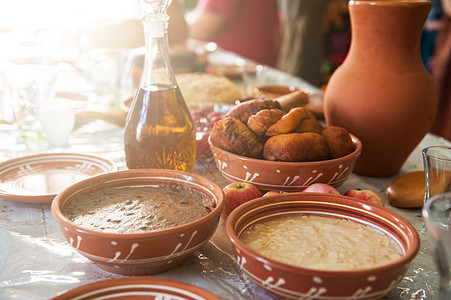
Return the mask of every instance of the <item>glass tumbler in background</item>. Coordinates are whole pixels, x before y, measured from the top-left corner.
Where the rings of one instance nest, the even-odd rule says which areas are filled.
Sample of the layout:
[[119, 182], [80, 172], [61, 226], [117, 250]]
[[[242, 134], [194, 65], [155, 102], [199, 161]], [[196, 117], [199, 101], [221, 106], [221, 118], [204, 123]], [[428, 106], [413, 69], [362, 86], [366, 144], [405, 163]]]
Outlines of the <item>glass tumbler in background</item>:
[[266, 66], [248, 62], [244, 60], [240, 60], [238, 63], [240, 67], [240, 70], [242, 74], [243, 90], [243, 94], [244, 98], [252, 98], [256, 96], [255, 90], [257, 86], [264, 85], [266, 84], [264, 75], [265, 75]]
[[447, 146], [430, 146], [422, 150], [425, 175], [425, 190], [424, 203], [427, 203], [432, 196], [450, 191], [451, 183], [451, 147]]
[[439, 295], [438, 299], [443, 300], [447, 300], [451, 299], [451, 231], [450, 227], [451, 221], [451, 192], [435, 195], [428, 199], [423, 208], [422, 213], [425, 226], [428, 234], [431, 238], [432, 243], [433, 255], [439, 275]]
[[24, 131], [36, 131], [36, 112], [38, 103], [46, 99], [54, 97], [55, 93], [55, 84], [57, 79], [58, 65], [45, 59], [35, 58], [11, 58], [6, 65], [4, 73], [5, 87], [13, 112], [14, 118], [14, 122], [18, 129]]
[[121, 73], [126, 57], [127, 50], [119, 48], [102, 48], [89, 51], [89, 64], [88, 66], [90, 75], [95, 87], [95, 91], [99, 104], [106, 106], [119, 104], [120, 99], [120, 87]]

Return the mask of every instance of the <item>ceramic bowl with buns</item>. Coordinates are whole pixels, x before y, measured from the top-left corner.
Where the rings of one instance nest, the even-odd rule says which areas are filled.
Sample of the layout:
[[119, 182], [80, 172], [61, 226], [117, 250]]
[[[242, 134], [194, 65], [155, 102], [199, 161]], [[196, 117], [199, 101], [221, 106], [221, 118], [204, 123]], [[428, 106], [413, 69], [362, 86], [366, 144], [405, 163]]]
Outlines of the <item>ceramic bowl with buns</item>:
[[[226, 222], [226, 233], [232, 244], [237, 263], [244, 274], [261, 287], [273, 293], [292, 299], [310, 299], [314, 300], [327, 299], [379, 299], [390, 292], [401, 281], [419, 250], [420, 244], [417, 232], [409, 222], [388, 209], [339, 195], [300, 192], [298, 193], [286, 193], [254, 199], [236, 208], [229, 216]], [[321, 249], [332, 247], [326, 254], [321, 254], [322, 259], [329, 261], [324, 268], [310, 267], [317, 260], [307, 260], [310, 264], [296, 265], [302, 256], [294, 255], [285, 255], [286, 263], [269, 256], [268, 251], [264, 254], [248, 242], [245, 237], [258, 224], [278, 218], [287, 218], [291, 221], [298, 217], [311, 218], [311, 216], [334, 219], [330, 222], [351, 222], [359, 228], [342, 232], [328, 236], [316, 234], [313, 241], [298, 233], [299, 226], [295, 227], [294, 234], [283, 234], [266, 237], [267, 231], [260, 231], [264, 242], [268, 241], [272, 244], [264, 249], [273, 248], [274, 256], [283, 251], [279, 245], [288, 244], [288, 249], [302, 252], [304, 248], [310, 249], [311, 244], [321, 244]], [[367, 239], [358, 232], [362, 227], [364, 231], [371, 231], [379, 237], [390, 241], [397, 253], [385, 262], [379, 263], [380, 250], [376, 246], [374, 251], [359, 251], [371, 247], [372, 239]], [[332, 254], [335, 252], [340, 253], [333, 241], [343, 237], [345, 243], [351, 245], [344, 256]], [[342, 261], [347, 261], [356, 267], [350, 268], [331, 268]], [[361, 261], [374, 261], [373, 265], [362, 267]], [[318, 257], [317, 252], [305, 252], [307, 257]], [[325, 231], [323, 223], [314, 229]], [[293, 246], [293, 235], [298, 243]], [[306, 222], [307, 231], [310, 227]], [[370, 256], [369, 252], [375, 252]]]
[[221, 174], [231, 182], [238, 181], [248, 182], [252, 183], [262, 190], [296, 191], [301, 191], [313, 183], [325, 183], [335, 187], [340, 186], [349, 176], [353, 171], [354, 165], [360, 155], [362, 148], [362, 143], [357, 137], [351, 134], [351, 138], [355, 146], [355, 150], [349, 154], [342, 157], [326, 160], [303, 162], [294, 162], [274, 161], [252, 158], [232, 153], [215, 146], [209, 138], [209, 145], [216, 165]]
[[325, 126], [319, 122], [311, 111], [304, 107], [296, 106], [284, 111], [282, 104], [276, 99], [253, 99], [237, 104], [229, 109], [222, 119], [218, 120], [214, 125], [209, 136], [209, 145], [219, 171], [230, 181], [239, 181], [253, 183], [262, 190], [301, 191], [310, 185], [316, 183], [325, 183], [336, 187], [342, 184], [353, 171], [354, 165], [362, 150], [362, 144], [358, 138], [350, 133], [344, 128], [336, 126]]

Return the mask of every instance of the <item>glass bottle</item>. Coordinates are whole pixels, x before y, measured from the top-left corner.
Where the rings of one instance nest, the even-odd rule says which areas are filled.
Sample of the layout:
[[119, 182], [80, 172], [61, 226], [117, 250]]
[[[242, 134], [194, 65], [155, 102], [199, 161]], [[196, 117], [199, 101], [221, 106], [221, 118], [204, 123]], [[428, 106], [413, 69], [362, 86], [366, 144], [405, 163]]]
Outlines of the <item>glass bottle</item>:
[[155, 168], [172, 169], [181, 171], [192, 172], [194, 168], [197, 144], [196, 143], [194, 126], [187, 106], [177, 84], [170, 64], [167, 34], [167, 29], [169, 17], [166, 12], [171, 0], [139, 0], [139, 4], [145, 13], [142, 22], [144, 27], [146, 50], [143, 72], [138, 90], [134, 98], [127, 117], [124, 134], [125, 154], [126, 162], [128, 169], [145, 168]]

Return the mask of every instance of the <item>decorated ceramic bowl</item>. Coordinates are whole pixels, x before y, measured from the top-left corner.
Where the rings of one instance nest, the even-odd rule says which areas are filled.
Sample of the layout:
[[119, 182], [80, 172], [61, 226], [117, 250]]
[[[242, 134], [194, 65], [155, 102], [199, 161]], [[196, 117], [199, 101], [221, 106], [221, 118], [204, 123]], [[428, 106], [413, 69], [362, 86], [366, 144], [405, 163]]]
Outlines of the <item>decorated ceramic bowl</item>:
[[116, 299], [127, 300], [131, 300], [144, 299], [148, 300], [171, 299], [196, 300], [221, 300], [217, 296], [201, 288], [181, 281], [152, 277], [124, 277], [93, 282], [64, 292], [50, 299], [51, 300], [72, 300], [76, 299], [81, 300], [95, 299], [112, 300]]
[[224, 177], [232, 182], [239, 181], [248, 182], [252, 183], [262, 190], [301, 191], [313, 183], [325, 183], [335, 187], [340, 186], [349, 176], [353, 171], [354, 165], [362, 150], [362, 144], [356, 136], [351, 135], [352, 140], [355, 145], [355, 150], [351, 153], [345, 156], [334, 159], [308, 162], [286, 162], [265, 160], [246, 157], [229, 152], [215, 146], [209, 141], [210, 148], [217, 167]]
[[[193, 174], [170, 170], [154, 169], [136, 169], [104, 174], [73, 184], [58, 194], [52, 203], [51, 210], [57, 221], [66, 240], [73, 248], [103, 269], [110, 272], [125, 275], [144, 275], [162, 272], [176, 267], [182, 263], [195, 251], [208, 241], [216, 230], [224, 204], [224, 195], [220, 187], [206, 178]], [[190, 192], [205, 194], [212, 202], [211, 208], [207, 214], [187, 223], [161, 229], [142, 232], [120, 233], [102, 230], [86, 229], [86, 226], [76, 225], [66, 214], [65, 209], [72, 201], [76, 201], [89, 193], [104, 189], [108, 189], [114, 193], [121, 188], [128, 187], [157, 186], [168, 185], [179, 187]]]
[[[287, 193], [259, 198], [246, 203], [235, 209], [229, 216], [226, 222], [226, 233], [232, 244], [237, 263], [245, 274], [261, 287], [273, 293], [295, 299], [378, 299], [388, 293], [402, 279], [419, 250], [420, 243], [418, 235], [412, 225], [395, 213], [385, 208], [366, 203], [344, 196], [328, 194], [308, 193]], [[290, 263], [284, 263], [261, 254], [253, 250], [242, 241], [243, 235], [256, 223], [276, 217], [292, 217], [299, 214], [312, 215], [349, 220], [368, 226], [389, 237], [400, 253], [386, 264], [374, 267], [352, 269], [332, 270], [294, 266], [294, 255], [290, 256]], [[294, 251], [302, 251], [302, 245]], [[362, 244], [368, 240], [362, 239]], [[351, 256], [351, 262], [356, 258]]]

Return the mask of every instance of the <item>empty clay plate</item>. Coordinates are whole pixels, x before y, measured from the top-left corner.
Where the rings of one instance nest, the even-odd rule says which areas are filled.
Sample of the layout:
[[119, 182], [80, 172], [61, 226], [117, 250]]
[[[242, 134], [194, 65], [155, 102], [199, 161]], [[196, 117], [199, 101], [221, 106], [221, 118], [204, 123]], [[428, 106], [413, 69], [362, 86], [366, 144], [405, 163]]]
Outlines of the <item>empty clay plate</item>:
[[178, 281], [166, 279], [147, 277], [131, 277], [127, 278], [120, 278], [101, 281], [96, 282], [78, 287], [52, 298], [52, 300], [56, 300], [77, 299], [81, 300], [94, 299], [168, 299], [205, 300], [210, 299], [215, 300], [219, 300], [219, 298], [207, 291], [193, 285]]
[[22, 157], [9, 160], [0, 164], [0, 196], [21, 202], [32, 203], [46, 203], [51, 202], [58, 192], [72, 184], [87, 178], [104, 173], [116, 171], [117, 167], [112, 161], [98, 157], [83, 154], [65, 153], [51, 153], [47, 154], [41, 154]]

